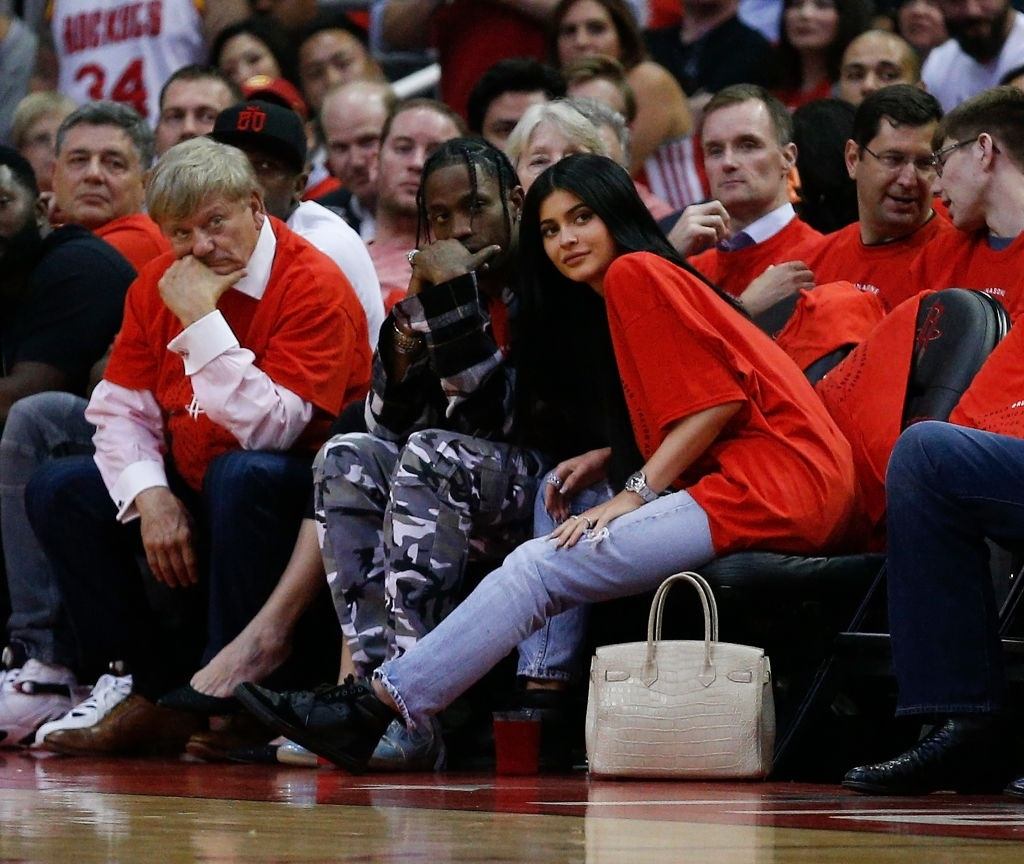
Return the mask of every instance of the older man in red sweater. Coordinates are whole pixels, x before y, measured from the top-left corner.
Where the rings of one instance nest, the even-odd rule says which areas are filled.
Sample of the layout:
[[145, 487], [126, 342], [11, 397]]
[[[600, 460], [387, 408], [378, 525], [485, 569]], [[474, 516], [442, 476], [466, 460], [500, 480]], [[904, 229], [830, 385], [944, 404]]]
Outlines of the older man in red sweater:
[[[39, 728], [37, 743], [65, 753], [116, 753], [178, 750], [198, 724], [155, 704], [156, 697], [184, 681], [203, 655], [208, 659], [235, 636], [268, 596], [291, 551], [310, 488], [310, 458], [325, 436], [332, 416], [367, 389], [370, 359], [364, 314], [354, 292], [335, 264], [266, 212], [249, 159], [236, 149], [203, 138], [173, 146], [155, 167], [147, 192], [147, 206], [173, 250], [144, 268], [128, 293], [124, 319], [103, 380], [94, 391], [86, 416], [95, 426], [96, 457], [68, 457], [43, 466], [30, 483], [27, 500], [31, 522], [54, 566], [79, 647], [79, 673], [92, 676], [115, 662], [117, 674], [101, 676], [88, 699], [63, 717]], [[155, 579], [183, 596], [190, 609], [205, 607], [207, 626], [194, 644], [179, 634], [170, 639], [148, 606], [133, 552], [140, 544]], [[203, 617], [185, 614], [186, 623]]]

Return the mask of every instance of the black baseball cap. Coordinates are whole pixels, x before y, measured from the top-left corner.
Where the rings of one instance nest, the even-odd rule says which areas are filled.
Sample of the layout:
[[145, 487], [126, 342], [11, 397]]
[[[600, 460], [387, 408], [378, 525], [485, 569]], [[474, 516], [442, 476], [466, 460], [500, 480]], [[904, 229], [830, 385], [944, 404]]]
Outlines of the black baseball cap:
[[259, 147], [284, 159], [299, 173], [305, 168], [307, 149], [305, 130], [302, 121], [295, 112], [285, 107], [260, 100], [249, 100], [234, 105], [221, 112], [217, 117], [210, 137], [216, 141], [246, 149], [246, 145]]

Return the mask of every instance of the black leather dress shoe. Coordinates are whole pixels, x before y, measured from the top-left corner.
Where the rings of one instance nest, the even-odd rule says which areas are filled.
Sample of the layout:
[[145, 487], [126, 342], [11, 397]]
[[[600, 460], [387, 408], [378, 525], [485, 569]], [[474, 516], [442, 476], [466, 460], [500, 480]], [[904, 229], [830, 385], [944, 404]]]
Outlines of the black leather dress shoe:
[[842, 784], [846, 788], [865, 794], [880, 795], [918, 795], [940, 790], [950, 790], [967, 793], [998, 792], [1013, 773], [1006, 765], [1007, 755], [1002, 736], [998, 734], [998, 721], [990, 715], [952, 718], [937, 726], [906, 753], [886, 762], [854, 768], [847, 773]]
[[1004, 789], [1004, 793], [1019, 798], [1024, 798], [1024, 776], [1009, 783]]
[[355, 773], [364, 772], [378, 742], [390, 723], [396, 718], [395, 712], [375, 695], [368, 682], [354, 680], [350, 675], [342, 685], [320, 687], [314, 691], [294, 691], [278, 693], [252, 683], [243, 683], [236, 688], [235, 695], [244, 708], [271, 729], [339, 766]]
[[238, 713], [242, 708], [234, 697], [215, 697], [195, 690], [191, 685], [187, 684], [166, 693], [158, 699], [157, 704], [170, 709], [207, 716], [216, 715], [226, 715]]

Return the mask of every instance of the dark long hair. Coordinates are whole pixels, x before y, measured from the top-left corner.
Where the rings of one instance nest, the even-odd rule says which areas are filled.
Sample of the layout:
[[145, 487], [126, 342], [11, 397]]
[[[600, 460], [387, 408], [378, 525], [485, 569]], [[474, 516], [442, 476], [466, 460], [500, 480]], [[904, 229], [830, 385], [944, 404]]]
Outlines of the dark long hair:
[[[826, 62], [829, 81], [838, 82], [842, 56], [850, 42], [857, 36], [869, 29], [874, 8], [873, 0], [834, 0], [838, 15], [837, 33], [834, 40], [826, 49]], [[791, 0], [786, 0], [780, 13], [782, 19], [779, 42], [774, 51], [770, 73], [770, 87], [777, 90], [798, 90], [803, 82], [802, 64], [798, 51], [791, 43], [786, 32], [784, 17]]]
[[522, 347], [517, 367], [520, 378], [519, 393], [531, 403], [520, 405], [521, 414], [540, 440], [530, 442], [553, 451], [559, 459], [598, 446], [612, 446], [611, 480], [617, 487], [643, 463], [632, 430], [613, 349], [604, 302], [589, 286], [572, 281], [559, 273], [545, 252], [540, 231], [540, 208], [551, 192], [562, 189], [578, 197], [605, 223], [620, 254], [649, 251], [692, 273], [734, 309], [736, 304], [687, 264], [670, 244], [636, 192], [634, 184], [625, 170], [611, 159], [591, 154], [576, 154], [555, 163], [536, 179], [526, 197], [520, 231], [520, 279], [521, 328], [516, 342]]
[[226, 27], [215, 37], [210, 50], [210, 65], [219, 68], [221, 56], [228, 41], [238, 35], [248, 35], [263, 43], [276, 60], [282, 77], [297, 85], [297, 52], [291, 40], [279, 29], [264, 18], [254, 16]]

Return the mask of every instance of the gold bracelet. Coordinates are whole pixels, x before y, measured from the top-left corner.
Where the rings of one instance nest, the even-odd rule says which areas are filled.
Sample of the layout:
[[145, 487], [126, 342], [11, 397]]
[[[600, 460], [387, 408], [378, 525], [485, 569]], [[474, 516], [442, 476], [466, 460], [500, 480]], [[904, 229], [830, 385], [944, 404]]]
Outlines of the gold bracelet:
[[424, 346], [424, 342], [423, 337], [417, 334], [409, 334], [405, 332], [398, 326], [397, 322], [393, 322], [393, 328], [394, 332], [392, 342], [393, 346], [398, 353], [409, 355], [417, 354]]

